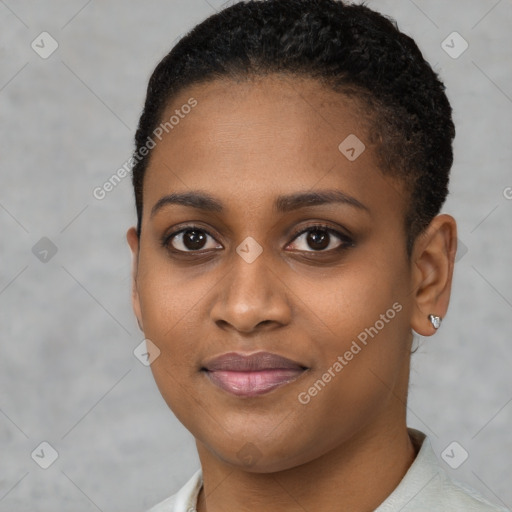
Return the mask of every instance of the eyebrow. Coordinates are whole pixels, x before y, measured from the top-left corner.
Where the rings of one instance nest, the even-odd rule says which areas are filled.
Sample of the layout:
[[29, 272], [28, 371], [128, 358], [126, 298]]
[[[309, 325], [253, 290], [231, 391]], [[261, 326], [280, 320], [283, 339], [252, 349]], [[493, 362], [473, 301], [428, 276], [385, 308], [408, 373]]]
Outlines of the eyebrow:
[[[275, 212], [280, 213], [285, 213], [298, 209], [312, 206], [336, 203], [346, 204], [369, 213], [369, 208], [355, 198], [339, 190], [322, 190], [313, 192], [302, 192], [279, 196], [275, 199], [273, 207]], [[224, 207], [221, 201], [206, 193], [198, 191], [192, 191], [183, 193], [172, 193], [161, 198], [157, 202], [153, 207], [151, 211], [150, 217], [152, 217], [162, 208], [167, 205], [175, 204], [190, 207], [208, 212], [222, 212]]]

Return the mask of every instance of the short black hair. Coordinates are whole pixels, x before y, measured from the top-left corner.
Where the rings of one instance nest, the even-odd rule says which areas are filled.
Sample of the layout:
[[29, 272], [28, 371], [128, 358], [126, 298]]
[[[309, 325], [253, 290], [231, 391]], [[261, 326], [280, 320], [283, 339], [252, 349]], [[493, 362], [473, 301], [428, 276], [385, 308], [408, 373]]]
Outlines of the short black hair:
[[427, 62], [413, 39], [400, 31], [393, 19], [376, 12], [364, 5], [349, 4], [340, 0], [249, 0], [236, 3], [209, 17], [187, 33], [157, 65], [149, 80], [144, 108], [135, 134], [135, 153], [138, 157], [132, 174], [138, 220], [137, 231], [140, 237], [142, 214], [143, 180], [151, 152], [142, 157], [139, 152], [160, 123], [165, 110], [175, 96], [189, 86], [219, 79], [240, 79], [277, 73], [317, 79], [331, 89], [351, 96], [360, 101], [365, 115], [369, 120], [369, 142], [375, 142], [380, 170], [402, 181], [407, 192], [405, 223], [407, 251], [410, 256], [415, 239], [439, 212], [448, 194], [449, 175], [453, 160], [452, 144], [455, 134], [451, 107], [445, 92], [445, 86]]

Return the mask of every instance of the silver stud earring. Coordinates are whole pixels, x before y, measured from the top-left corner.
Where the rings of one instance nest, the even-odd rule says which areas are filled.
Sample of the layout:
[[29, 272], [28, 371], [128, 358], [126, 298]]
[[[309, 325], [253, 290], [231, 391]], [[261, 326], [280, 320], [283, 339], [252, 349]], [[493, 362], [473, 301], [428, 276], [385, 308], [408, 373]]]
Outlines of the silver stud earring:
[[436, 330], [440, 327], [442, 319], [440, 316], [435, 316], [437, 315], [430, 314], [428, 317], [433, 326]]

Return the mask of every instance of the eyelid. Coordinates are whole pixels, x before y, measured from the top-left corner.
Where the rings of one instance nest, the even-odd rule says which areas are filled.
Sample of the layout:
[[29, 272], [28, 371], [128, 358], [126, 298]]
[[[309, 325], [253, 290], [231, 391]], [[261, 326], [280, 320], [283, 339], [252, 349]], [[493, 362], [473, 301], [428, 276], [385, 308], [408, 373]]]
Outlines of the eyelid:
[[[213, 239], [220, 244], [212, 234], [206, 229], [197, 224], [189, 224], [180, 227], [170, 233], [166, 234], [162, 237], [161, 244], [164, 248], [169, 248], [171, 240], [180, 234], [186, 231], [191, 230], [197, 230], [202, 232]], [[200, 253], [205, 251], [184, 251], [177, 249], [172, 248], [173, 249], [168, 249], [176, 253], [186, 254], [189, 253]]]
[[328, 232], [329, 234], [333, 234], [339, 238], [345, 241], [350, 241], [353, 245], [353, 238], [352, 236], [341, 231], [326, 224], [320, 223], [322, 222], [317, 222], [302, 228], [292, 235], [293, 236], [292, 241], [294, 240], [306, 232], [311, 231], [315, 229]]

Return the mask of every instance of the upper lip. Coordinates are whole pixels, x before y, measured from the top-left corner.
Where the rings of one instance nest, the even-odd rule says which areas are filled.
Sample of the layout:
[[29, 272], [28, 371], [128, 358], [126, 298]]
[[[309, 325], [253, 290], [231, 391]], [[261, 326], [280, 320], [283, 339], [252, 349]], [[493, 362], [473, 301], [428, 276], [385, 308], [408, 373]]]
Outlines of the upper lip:
[[211, 371], [254, 371], [272, 369], [298, 369], [303, 370], [308, 368], [297, 362], [276, 354], [267, 352], [260, 352], [249, 354], [244, 354], [233, 352], [229, 352], [210, 359], [203, 364], [202, 368]]

